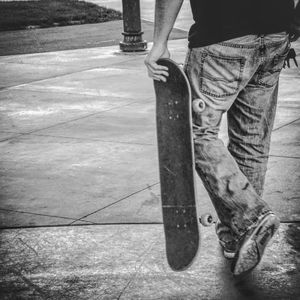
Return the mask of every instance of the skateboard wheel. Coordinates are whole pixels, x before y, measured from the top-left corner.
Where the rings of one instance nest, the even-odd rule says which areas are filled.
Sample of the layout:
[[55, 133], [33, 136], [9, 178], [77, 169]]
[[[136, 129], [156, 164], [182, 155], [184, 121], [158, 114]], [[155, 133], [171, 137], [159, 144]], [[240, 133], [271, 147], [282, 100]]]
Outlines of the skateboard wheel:
[[197, 98], [199, 99], [194, 99], [192, 105], [194, 112], [199, 113], [203, 112], [205, 108], [205, 102], [201, 99]]
[[200, 217], [200, 219], [199, 220], [202, 225], [208, 227], [206, 226], [210, 226], [214, 223], [215, 223], [214, 219], [212, 215], [208, 213], [204, 214]]

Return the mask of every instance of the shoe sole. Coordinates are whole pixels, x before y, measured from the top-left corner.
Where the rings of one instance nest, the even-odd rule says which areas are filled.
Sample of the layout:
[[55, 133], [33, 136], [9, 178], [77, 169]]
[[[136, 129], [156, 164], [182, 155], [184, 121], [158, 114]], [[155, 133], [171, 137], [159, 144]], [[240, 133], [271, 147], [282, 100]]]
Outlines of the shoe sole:
[[279, 219], [274, 214], [270, 214], [265, 216], [259, 224], [248, 237], [246, 237], [239, 251], [236, 256], [235, 260], [233, 263], [232, 272], [234, 276], [239, 276], [244, 275], [252, 271], [260, 262], [264, 252], [267, 245], [275, 234], [279, 227], [280, 223]]
[[223, 255], [226, 259], [230, 260], [234, 259], [234, 258], [236, 254], [236, 252], [231, 252], [224, 250], [223, 251]]
[[231, 251], [226, 249], [226, 248], [222, 242], [222, 241], [219, 240], [219, 244], [223, 255], [226, 259], [230, 260], [234, 259], [235, 255], [236, 255], [236, 251]]
[[231, 230], [226, 226], [222, 225], [218, 220], [216, 223], [215, 230], [217, 235], [219, 239], [219, 243], [222, 250], [223, 255], [226, 259], [230, 260], [234, 259], [235, 256], [237, 251], [235, 250], [231, 250], [227, 249], [226, 242], [221, 240], [220, 237], [220, 235], [224, 235], [231, 236], [232, 234]]

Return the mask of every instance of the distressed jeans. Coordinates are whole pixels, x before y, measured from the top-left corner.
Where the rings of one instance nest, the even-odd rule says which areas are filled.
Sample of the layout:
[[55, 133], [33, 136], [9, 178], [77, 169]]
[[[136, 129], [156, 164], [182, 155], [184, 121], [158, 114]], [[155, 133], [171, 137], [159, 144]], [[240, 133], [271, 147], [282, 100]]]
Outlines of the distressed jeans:
[[[221, 222], [230, 228], [233, 234], [239, 237], [255, 225], [261, 217], [271, 211], [268, 205], [262, 198], [263, 189], [269, 153], [271, 131], [272, 131], [277, 101], [279, 75], [290, 47], [289, 37], [286, 32], [276, 34], [262, 35], [249, 35], [205, 47], [189, 49], [184, 67], [192, 87], [192, 97], [202, 103], [202, 108], [200, 112], [193, 112], [193, 130], [196, 170], [209, 194]], [[227, 111], [228, 133], [229, 141], [227, 147], [218, 136], [221, 119]]]

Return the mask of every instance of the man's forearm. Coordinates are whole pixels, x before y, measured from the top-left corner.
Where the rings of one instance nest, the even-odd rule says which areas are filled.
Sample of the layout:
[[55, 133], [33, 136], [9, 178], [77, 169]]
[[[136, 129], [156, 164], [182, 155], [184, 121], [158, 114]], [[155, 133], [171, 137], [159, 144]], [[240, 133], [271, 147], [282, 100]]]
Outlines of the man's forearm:
[[156, 0], [155, 11], [155, 16], [154, 39], [154, 44], [161, 43], [166, 43], [168, 39], [170, 33], [174, 25], [177, 16], [179, 12], [183, 2], [183, 0]]
[[291, 37], [291, 41], [293, 42], [299, 39], [300, 35], [300, 3], [299, 1], [297, 2], [296, 3], [294, 12], [293, 17], [290, 24], [290, 30], [289, 30]]
[[298, 26], [298, 27], [300, 31], [300, 2], [298, 2], [295, 8], [294, 21], [295, 25]]

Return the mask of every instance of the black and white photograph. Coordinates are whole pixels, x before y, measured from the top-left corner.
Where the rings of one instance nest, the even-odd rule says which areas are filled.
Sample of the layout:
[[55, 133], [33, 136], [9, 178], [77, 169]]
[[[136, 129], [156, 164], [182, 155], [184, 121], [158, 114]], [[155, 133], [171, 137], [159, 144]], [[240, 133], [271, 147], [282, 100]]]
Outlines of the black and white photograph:
[[0, 0], [0, 300], [289, 300], [300, 300], [300, 0]]

